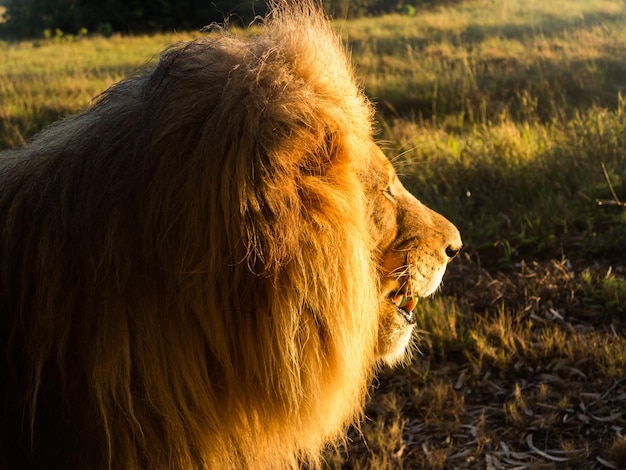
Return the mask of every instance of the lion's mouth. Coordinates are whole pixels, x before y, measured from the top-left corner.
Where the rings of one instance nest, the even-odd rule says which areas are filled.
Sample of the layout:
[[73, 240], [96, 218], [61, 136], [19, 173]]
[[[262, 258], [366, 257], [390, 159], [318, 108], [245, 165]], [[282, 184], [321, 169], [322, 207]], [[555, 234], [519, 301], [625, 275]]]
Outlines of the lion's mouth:
[[404, 317], [409, 324], [413, 324], [417, 321], [413, 312], [417, 303], [417, 298], [410, 295], [405, 294], [393, 293], [389, 298], [398, 313]]

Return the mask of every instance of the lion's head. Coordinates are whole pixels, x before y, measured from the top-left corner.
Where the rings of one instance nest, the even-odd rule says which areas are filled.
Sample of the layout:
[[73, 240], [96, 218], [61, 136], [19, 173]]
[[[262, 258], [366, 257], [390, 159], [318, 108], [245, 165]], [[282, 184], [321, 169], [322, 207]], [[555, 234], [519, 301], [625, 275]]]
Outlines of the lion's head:
[[315, 5], [283, 1], [274, 6], [261, 35], [248, 39], [220, 34], [176, 46], [165, 52], [157, 66], [112, 87], [89, 109], [47, 128], [24, 147], [0, 154], [0, 358], [1, 387], [0, 466], [19, 468], [277, 468], [317, 461], [321, 448], [361, 414], [370, 379], [380, 363], [392, 364], [404, 358], [413, 326], [415, 300], [435, 292], [448, 262], [462, 246], [456, 227], [408, 194], [371, 136], [372, 108], [357, 86], [338, 38]]
[[371, 233], [376, 241], [376, 251], [379, 257], [379, 293], [380, 299], [378, 344], [377, 351], [380, 357], [390, 365], [405, 357], [415, 320], [413, 313], [419, 298], [427, 297], [436, 291], [442, 279], [448, 262], [455, 257], [462, 245], [458, 230], [446, 219], [423, 204], [404, 188], [391, 164], [378, 147], [372, 144], [370, 165], [361, 176], [369, 202], [369, 216]]

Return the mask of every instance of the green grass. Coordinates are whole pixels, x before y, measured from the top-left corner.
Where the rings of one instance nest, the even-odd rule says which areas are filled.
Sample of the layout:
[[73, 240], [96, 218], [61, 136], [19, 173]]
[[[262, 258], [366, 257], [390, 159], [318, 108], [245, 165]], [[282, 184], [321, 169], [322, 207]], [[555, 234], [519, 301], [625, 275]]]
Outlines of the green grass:
[[[350, 41], [354, 58], [368, 94], [379, 106], [383, 140], [390, 141], [390, 154], [403, 154], [398, 163], [408, 185], [422, 198], [456, 220], [471, 248], [501, 245], [528, 255], [558, 255], [564, 242], [591, 255], [608, 255], [616, 250], [614, 232], [623, 227], [623, 214], [605, 209], [601, 215], [589, 200], [610, 198], [601, 163], [607, 166], [613, 184], [622, 190], [626, 169], [622, 163], [625, 144], [624, 105], [620, 92], [626, 83], [626, 32], [623, 2], [562, 0], [557, 2], [475, 1], [459, 7], [435, 10], [415, 17], [389, 16], [379, 19], [363, 19], [340, 25], [345, 37]], [[571, 233], [565, 240], [557, 236]]]
[[626, 31], [623, 27], [623, 1], [605, 1], [561, 0], [555, 2], [483, 1], [467, 2], [466, 6], [437, 10], [415, 17], [389, 16], [382, 19], [362, 19], [343, 25], [344, 36], [349, 40], [368, 93], [389, 113], [413, 111], [426, 118], [437, 116], [455, 127], [459, 121], [493, 120], [503, 113], [512, 113], [517, 117], [550, 119], [555, 115], [570, 110], [559, 110], [562, 106], [616, 103], [616, 88], [626, 83], [623, 47]]
[[54, 120], [88, 106], [92, 98], [117, 81], [158, 58], [158, 53], [169, 44], [188, 39], [190, 34], [172, 34], [165, 35], [126, 37], [116, 36], [107, 39], [102, 37], [62, 37], [49, 40], [14, 43], [0, 43], [0, 141], [0, 149], [15, 146]]
[[[602, 468], [611, 459], [623, 463], [626, 398], [626, 313], [626, 213], [622, 203], [626, 198], [626, 94], [626, 11], [622, 0], [578, 0], [532, 1], [512, 0], [473, 0], [457, 5], [418, 13], [415, 17], [397, 15], [336, 22], [347, 43], [367, 94], [378, 104], [379, 139], [407, 185], [422, 200], [454, 221], [464, 234], [465, 250], [451, 265], [440, 294], [418, 305], [418, 350], [408, 367], [384, 372], [373, 388], [367, 419], [351, 432], [347, 447], [326, 454], [329, 468]], [[17, 145], [52, 120], [87, 106], [92, 97], [127, 74], [153, 60], [166, 44], [191, 37], [189, 33], [153, 36], [58, 38], [47, 41], [0, 44], [0, 149]]]
[[[425, 201], [441, 210], [459, 225], [469, 248], [481, 251], [499, 246], [507, 248], [500, 258], [509, 264], [512, 255], [537, 256], [559, 256], [563, 251], [594, 256], [613, 257], [621, 251], [624, 212], [618, 207], [598, 206], [596, 200], [612, 200], [609, 183], [623, 196], [626, 168], [623, 163], [626, 144], [626, 123], [621, 103], [614, 111], [594, 106], [567, 120], [555, 120], [548, 123], [520, 121], [507, 117], [496, 122], [474, 123], [461, 132], [447, 131], [441, 126], [395, 118], [386, 130], [390, 141], [400, 143], [392, 152], [403, 155], [396, 164], [408, 187]], [[608, 173], [608, 182], [603, 171], [603, 163]]]

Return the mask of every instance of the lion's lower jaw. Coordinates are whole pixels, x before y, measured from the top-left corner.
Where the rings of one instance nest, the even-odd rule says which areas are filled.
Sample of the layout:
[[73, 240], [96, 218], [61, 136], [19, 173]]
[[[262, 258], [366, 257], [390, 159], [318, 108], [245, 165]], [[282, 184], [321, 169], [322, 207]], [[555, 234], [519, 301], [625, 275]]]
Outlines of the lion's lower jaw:
[[410, 346], [413, 329], [412, 326], [409, 331], [403, 334], [401, 339], [397, 340], [396, 345], [390, 345], [379, 353], [380, 363], [387, 366], [391, 367], [407, 363], [411, 358], [411, 350]]
[[414, 328], [414, 325], [407, 324], [404, 319], [400, 319], [406, 324], [395, 328], [387, 332], [381, 333], [378, 344], [377, 353], [379, 363], [388, 366], [394, 366], [407, 363], [410, 359], [411, 355], [410, 345]]

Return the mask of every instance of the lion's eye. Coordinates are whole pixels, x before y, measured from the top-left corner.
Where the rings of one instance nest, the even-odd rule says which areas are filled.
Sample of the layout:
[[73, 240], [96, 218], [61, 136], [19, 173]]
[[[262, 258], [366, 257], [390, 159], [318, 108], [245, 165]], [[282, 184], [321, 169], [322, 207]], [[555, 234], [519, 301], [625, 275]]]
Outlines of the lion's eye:
[[390, 186], [387, 186], [386, 188], [382, 190], [382, 191], [385, 196], [386, 197], [393, 202], [395, 202], [395, 195]]

